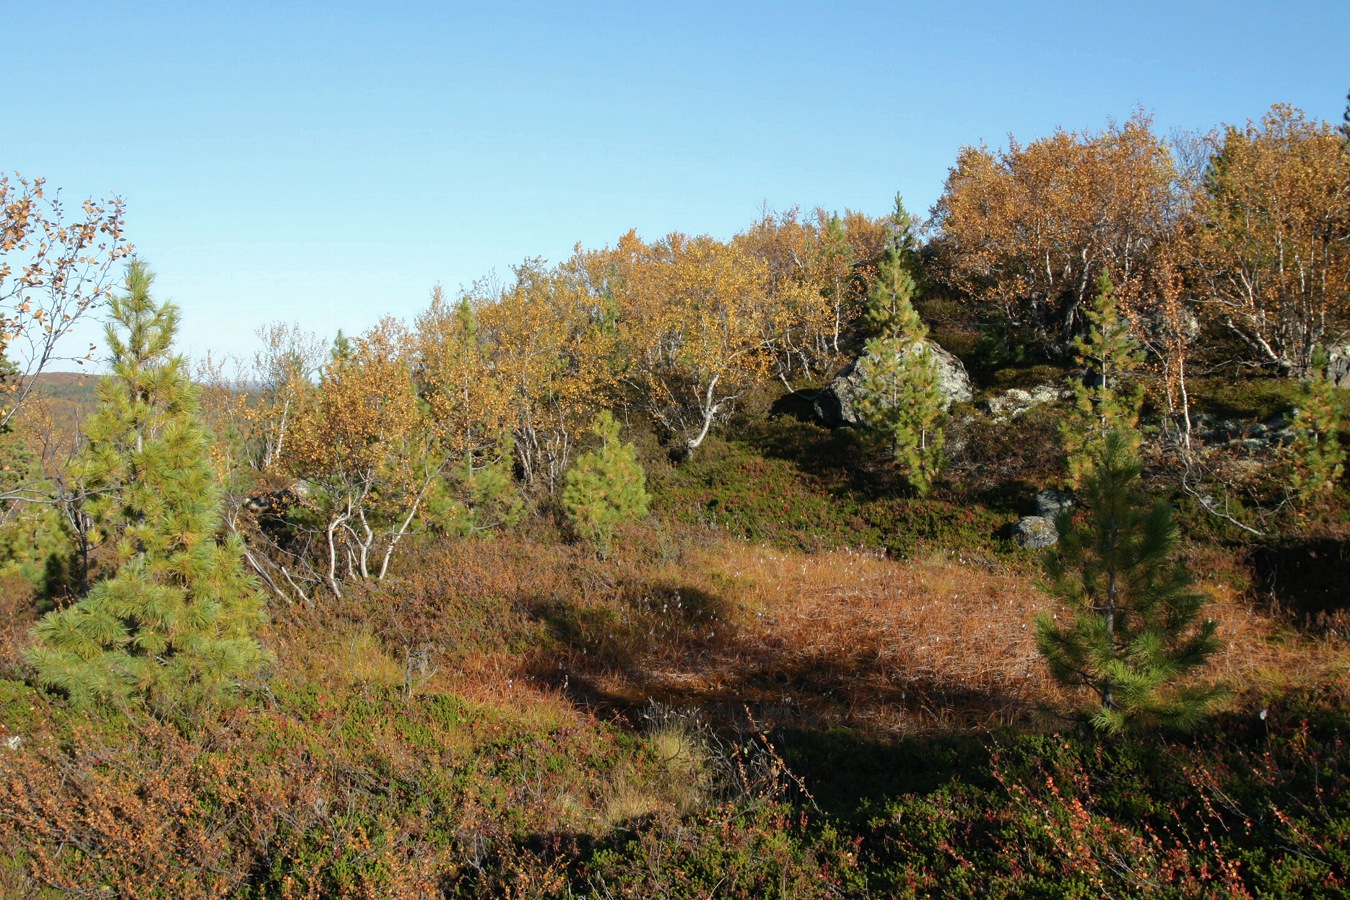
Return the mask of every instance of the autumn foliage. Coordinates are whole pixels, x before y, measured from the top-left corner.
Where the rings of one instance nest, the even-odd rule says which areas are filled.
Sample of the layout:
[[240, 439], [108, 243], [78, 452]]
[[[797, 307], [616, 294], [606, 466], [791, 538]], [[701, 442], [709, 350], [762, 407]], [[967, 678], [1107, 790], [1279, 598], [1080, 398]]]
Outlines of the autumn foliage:
[[1122, 124], [1112, 123], [1101, 133], [1060, 131], [1024, 146], [1012, 139], [1007, 149], [996, 153], [982, 147], [962, 147], [935, 210], [947, 282], [973, 302], [1000, 313], [1052, 350], [1065, 347], [1082, 330], [1084, 312], [1100, 275], [1107, 272], [1121, 285], [1140, 275], [1153, 249], [1169, 236], [1178, 210], [1173, 187], [1177, 175], [1167, 146], [1153, 133], [1150, 118], [1140, 112]]
[[1313, 122], [1293, 107], [1277, 104], [1259, 121], [1230, 127], [1212, 141], [1213, 155], [1201, 189], [1197, 195], [1185, 244], [1202, 309], [1228, 335], [1236, 339], [1252, 360], [1285, 373], [1304, 374], [1310, 369], [1315, 348], [1331, 337], [1339, 339], [1350, 324], [1350, 159], [1341, 137], [1329, 124]]
[[[332, 897], [1338, 896], [1347, 890], [1349, 616], [1334, 577], [1347, 562], [1343, 403], [1328, 377], [1303, 386], [1284, 376], [1340, 372], [1311, 347], [1340, 342], [1347, 323], [1344, 146], [1297, 111], [1277, 106], [1265, 119], [1183, 145], [1158, 138], [1149, 117], [959, 153], [929, 223], [909, 215], [768, 209], [740, 234], [624, 235], [554, 262], [535, 258], [456, 293], [435, 287], [422, 313], [331, 341], [284, 323], [265, 327], [252, 364], [176, 360], [165, 343], [176, 319], [145, 309], [73, 457], [78, 402], [12, 415], [0, 462], [36, 488], [0, 498], [0, 706], [0, 894], [19, 896]], [[0, 279], [8, 341], [61, 332], [48, 295], [77, 315], [103, 302], [105, 265], [123, 254], [120, 204], [86, 206], [86, 224], [65, 223], [36, 184], [0, 182], [7, 224]], [[1041, 558], [1006, 538], [1041, 489], [1068, 480], [1082, 489], [1041, 583]], [[821, 389], [859, 357], [858, 428], [821, 426]], [[939, 344], [969, 366], [975, 398], [944, 410], [927, 342]], [[1101, 703], [1099, 734], [1060, 716], [1085, 689]], [[1144, 485], [1176, 510], [1149, 513], [1135, 494]], [[51, 514], [20, 516], [46, 492]]]

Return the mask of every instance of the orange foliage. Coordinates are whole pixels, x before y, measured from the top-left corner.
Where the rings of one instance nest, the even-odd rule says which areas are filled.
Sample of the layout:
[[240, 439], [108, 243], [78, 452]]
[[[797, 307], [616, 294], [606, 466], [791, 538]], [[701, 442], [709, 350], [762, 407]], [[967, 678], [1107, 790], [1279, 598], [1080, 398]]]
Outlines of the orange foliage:
[[771, 282], [769, 267], [735, 242], [726, 244], [705, 236], [690, 238], [676, 232], [649, 246], [632, 231], [622, 238], [612, 256], [617, 274], [614, 286], [620, 340], [628, 360], [622, 378], [637, 400], [668, 435], [679, 442], [686, 453], [695, 451], [715, 423], [727, 416], [738, 398], [773, 369], [771, 350], [790, 317], [788, 304], [776, 304], [770, 294]]
[[768, 295], [783, 312], [775, 321], [778, 333], [767, 335], [772, 345], [776, 376], [786, 384], [798, 376], [822, 379], [843, 363], [846, 348], [842, 344], [863, 313], [869, 286], [890, 237], [884, 222], [849, 209], [842, 217], [818, 208], [806, 218], [795, 208], [775, 215], [768, 213], [732, 241], [768, 266]]
[[1101, 134], [1058, 132], [1024, 147], [1012, 139], [1008, 149], [996, 155], [984, 148], [962, 147], [935, 210], [947, 265], [945, 278], [973, 301], [1030, 330], [1051, 349], [1065, 349], [1082, 327], [1082, 311], [1101, 272], [1108, 272], [1118, 287], [1124, 290], [1145, 263], [1150, 249], [1169, 232], [1174, 215], [1174, 166], [1165, 145], [1152, 133], [1150, 117], [1139, 112], [1122, 126], [1112, 123]]
[[516, 281], [477, 313], [491, 354], [492, 375], [507, 392], [516, 453], [527, 482], [541, 481], [551, 491], [557, 487], [572, 456], [577, 437], [588, 426], [593, 416], [609, 402], [614, 376], [614, 333], [601, 299], [592, 291], [584, 255], [579, 252], [567, 265], [546, 269], [539, 260], [527, 261], [515, 269]]
[[1327, 123], [1310, 122], [1301, 111], [1277, 104], [1256, 124], [1249, 121], [1244, 129], [1232, 127], [1211, 143], [1214, 157], [1196, 203], [1188, 241], [1190, 272], [1199, 289], [1202, 308], [1229, 333], [1239, 338], [1255, 361], [1302, 375], [1311, 363], [1314, 348], [1326, 339], [1342, 335], [1350, 320], [1350, 155], [1345, 151], [1342, 137]]
[[318, 513], [327, 553], [324, 579], [333, 593], [338, 595], [340, 578], [383, 577], [394, 550], [415, 519], [445, 459], [426, 445], [430, 433], [415, 393], [407, 351], [408, 340], [401, 326], [388, 319], [352, 343], [350, 355], [340, 355], [328, 365], [318, 388], [295, 414], [290, 450], [284, 461], [291, 474], [307, 481], [312, 489], [308, 505]]

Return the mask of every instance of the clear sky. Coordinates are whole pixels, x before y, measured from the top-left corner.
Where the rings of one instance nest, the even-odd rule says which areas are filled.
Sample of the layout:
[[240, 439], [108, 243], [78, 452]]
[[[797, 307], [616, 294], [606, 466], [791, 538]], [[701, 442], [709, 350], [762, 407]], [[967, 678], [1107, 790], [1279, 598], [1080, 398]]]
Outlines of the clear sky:
[[158, 274], [157, 290], [183, 308], [182, 350], [251, 355], [256, 327], [281, 319], [323, 333], [363, 331], [384, 314], [411, 319], [438, 281], [451, 291], [533, 256], [565, 259], [575, 243], [603, 247], [632, 227], [649, 239], [677, 230], [726, 238], [750, 225], [764, 207], [849, 208], [883, 216], [899, 191], [913, 213], [929, 210], [961, 145], [1035, 139], [1057, 128], [1097, 130], [1143, 106], [1161, 133], [1257, 119], [1274, 102], [1292, 103], [1316, 118], [1339, 122], [1350, 85], [1350, 0], [1114, 2], [622, 3], [73, 2], [0, 0], [7, 77], [0, 99], [0, 169], [45, 178], [69, 203], [114, 192], [127, 199], [129, 237]]

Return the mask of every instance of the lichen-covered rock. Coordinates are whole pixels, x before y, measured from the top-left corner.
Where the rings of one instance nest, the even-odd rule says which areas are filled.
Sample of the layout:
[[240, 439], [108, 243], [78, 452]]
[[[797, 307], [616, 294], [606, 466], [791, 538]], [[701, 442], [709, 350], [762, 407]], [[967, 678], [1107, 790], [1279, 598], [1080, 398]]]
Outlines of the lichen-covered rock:
[[1011, 538], [1013, 542], [1027, 549], [1038, 549], [1054, 545], [1058, 539], [1058, 533], [1054, 523], [1051, 519], [1041, 516], [1027, 516], [1020, 519], [1011, 527]]
[[1278, 416], [1266, 422], [1224, 419], [1199, 411], [1191, 416], [1195, 435], [1211, 448], [1226, 447], [1235, 448], [1254, 454], [1265, 454], [1273, 452], [1293, 440], [1292, 419], [1287, 416]]
[[[854, 405], [859, 378], [858, 365], [865, 354], [839, 373], [834, 380], [816, 395], [813, 406], [815, 414], [821, 423], [830, 428], [859, 426], [861, 422]], [[945, 408], [956, 402], [969, 402], [973, 396], [970, 378], [959, 358], [934, 343], [926, 342], [937, 364], [939, 388]], [[914, 352], [917, 345], [908, 352]]]
[[1033, 408], [1065, 399], [1072, 396], [1072, 392], [1063, 387], [1051, 384], [1042, 384], [1028, 390], [1013, 388], [984, 400], [980, 405], [998, 423], [1003, 423], [1016, 418]]

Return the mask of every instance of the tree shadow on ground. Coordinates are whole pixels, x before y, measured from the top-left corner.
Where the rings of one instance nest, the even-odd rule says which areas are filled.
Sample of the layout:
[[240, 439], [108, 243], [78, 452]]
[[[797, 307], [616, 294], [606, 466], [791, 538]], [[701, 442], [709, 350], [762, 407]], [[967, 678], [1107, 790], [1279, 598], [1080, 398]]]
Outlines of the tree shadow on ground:
[[1324, 537], [1311, 539], [1287, 541], [1253, 551], [1251, 563], [1262, 589], [1268, 596], [1272, 610], [1300, 629], [1350, 637], [1350, 595], [1346, 589], [1346, 580], [1350, 573], [1350, 539], [1342, 537]]
[[[982, 505], [999, 514], [1031, 514], [1037, 492], [1060, 481], [1063, 465], [1058, 436], [1058, 420], [1041, 409], [1004, 423], [993, 423], [983, 416], [968, 412], [948, 420], [946, 461], [933, 498], [961, 506]], [[914, 492], [881, 445], [864, 430], [844, 427], [831, 430], [790, 411], [746, 427], [740, 438], [765, 458], [783, 460], [835, 498], [867, 504], [913, 497]]]
[[746, 427], [740, 437], [765, 458], [785, 461], [837, 498], [846, 498], [865, 502], [910, 495], [912, 490], [864, 429], [850, 427], [828, 428], [793, 412], [782, 412]]
[[645, 589], [631, 585], [621, 605], [596, 607], [556, 600], [534, 606], [532, 612], [547, 629], [553, 641], [530, 654], [523, 671], [601, 717], [635, 724], [652, 705], [695, 712], [714, 727], [735, 725], [749, 715], [767, 728], [801, 734], [844, 729], [860, 735], [890, 736], [938, 731], [980, 731], [1031, 720], [1035, 711], [1030, 696], [996, 679], [961, 680], [904, 647], [888, 646], [886, 635], [859, 633], [853, 645], [803, 648], [782, 640], [770, 640], [730, 621], [728, 601], [702, 589], [660, 582]]

